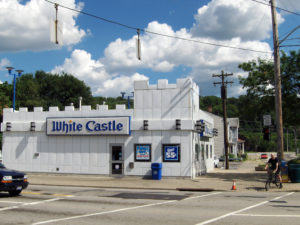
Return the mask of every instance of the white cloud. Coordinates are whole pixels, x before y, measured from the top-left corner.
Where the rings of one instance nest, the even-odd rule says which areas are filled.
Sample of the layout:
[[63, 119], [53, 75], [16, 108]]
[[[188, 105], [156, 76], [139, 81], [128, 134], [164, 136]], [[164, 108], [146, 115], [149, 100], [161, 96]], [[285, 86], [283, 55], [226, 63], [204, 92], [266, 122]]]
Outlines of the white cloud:
[[[288, 10], [294, 12], [300, 12], [300, 7], [299, 0], [277, 0], [277, 7], [281, 7], [280, 8]], [[289, 13], [284, 11], [279, 10], [281, 14], [284, 14], [282, 15]]]
[[[0, 40], [1, 38], [0, 46], [0, 52], [30, 50], [35, 51], [58, 48], [55, 44], [50, 42], [50, 21], [55, 19], [55, 11], [53, 4], [40, 0], [31, 0], [23, 4], [17, 0], [1, 0], [0, 3]], [[68, 46], [80, 42], [86, 34], [86, 32], [77, 26], [75, 20], [78, 16], [75, 12], [58, 7], [58, 20], [62, 23], [63, 31], [63, 43]], [[57, 0], [56, 3], [62, 3], [72, 8], [81, 9], [83, 5], [80, 3], [76, 5], [74, 0]]]
[[133, 91], [133, 80], [149, 79], [147, 77], [141, 74], [135, 73], [124, 75], [126, 74], [119, 73], [109, 74], [106, 70], [105, 66], [102, 64], [101, 60], [96, 60], [92, 59], [91, 54], [83, 50], [75, 49], [72, 53], [70, 58], [65, 59], [65, 61], [63, 65], [55, 67], [50, 73], [60, 74], [63, 72], [68, 73], [73, 75], [79, 79], [85, 81], [86, 84], [91, 87], [91, 89], [94, 95], [109, 96], [119, 96], [121, 91]]
[[59, 66], [55, 67], [52, 71], [54, 73], [60, 73], [64, 72], [73, 74], [74, 75], [80, 79], [89, 82], [97, 82], [95, 81], [100, 80], [102, 81], [108, 78], [109, 78], [109, 76], [106, 72], [103, 65], [100, 61], [94, 60], [92, 58], [91, 54], [86, 52], [87, 51], [75, 49], [72, 53], [70, 58], [65, 59], [64, 64], [63, 66]]
[[[74, 50], [69, 58], [65, 60], [64, 64], [56, 67], [52, 72], [57, 73], [63, 71], [73, 74], [80, 79], [85, 81], [92, 89], [94, 95], [113, 96], [118, 96], [121, 91], [132, 91], [133, 79], [148, 79], [145, 75], [135, 73], [140, 69], [149, 69], [156, 72], [164, 73], [168, 72], [168, 77], [177, 67], [182, 66], [190, 69], [188, 74], [182, 76], [192, 76], [200, 87], [202, 95], [219, 95], [219, 87], [213, 88], [213, 82], [219, 81], [213, 78], [211, 74], [218, 74], [223, 70], [226, 72], [235, 74], [228, 80], [233, 80], [234, 84], [228, 88], [228, 96], [233, 96], [245, 93], [239, 84], [237, 76], [243, 73], [237, 68], [240, 63], [259, 58], [271, 59], [271, 48], [267, 42], [261, 41], [265, 38], [269, 37], [271, 30], [270, 11], [268, 7], [254, 2], [241, 0], [213, 0], [208, 5], [204, 6], [198, 10], [198, 14], [195, 16], [196, 22], [190, 31], [188, 28], [183, 28], [177, 31], [173, 30], [171, 26], [154, 21], [149, 23], [145, 30], [165, 34], [172, 36], [195, 40], [195, 42], [181, 40], [157, 35], [150, 33], [144, 33], [141, 35], [142, 53], [142, 59], [140, 62], [136, 56], [136, 35], [126, 41], [119, 38], [109, 44], [104, 52], [104, 57], [99, 59], [92, 59], [91, 54], [83, 50]], [[251, 49], [268, 53], [262, 53], [251, 51], [246, 51], [230, 48], [222, 47], [219, 45], [233, 46], [246, 49]], [[217, 14], [222, 8], [225, 13], [221, 15]], [[219, 46], [204, 44], [202, 43], [215, 43]], [[208, 28], [203, 30], [202, 27]]]
[[[198, 12], [195, 16], [196, 23], [192, 26], [191, 32], [193, 36], [202, 37], [208, 37], [219, 40], [226, 40], [238, 37], [243, 40], [263, 40], [270, 37], [271, 25], [271, 18], [270, 7], [253, 1], [237, 0], [213, 0], [205, 6], [198, 9]], [[283, 18], [278, 14], [277, 18], [279, 24], [283, 22]]]
[[[71, 57], [66, 59], [63, 65], [57, 67], [51, 72], [58, 73], [63, 71], [73, 74], [80, 79], [85, 81], [91, 87], [94, 95], [108, 95], [108, 93], [118, 95], [121, 90], [127, 91], [131, 89], [133, 79], [147, 79], [144, 75], [133, 75], [138, 68], [145, 68], [160, 72], [170, 72], [176, 67], [182, 65], [192, 68], [190, 73], [185, 76], [192, 76], [200, 85], [208, 88], [207, 92], [213, 90], [209, 88], [213, 84], [212, 73], [218, 73], [223, 69], [229, 72], [239, 72], [237, 67], [239, 63], [254, 59], [258, 57], [266, 57], [267, 54], [208, 45], [163, 37], [151, 34], [145, 34], [141, 36], [142, 44], [142, 61], [136, 59], [135, 36], [128, 40], [124, 40], [118, 39], [110, 44], [105, 50], [105, 56], [97, 60], [92, 59], [91, 54], [83, 50], [73, 50]], [[258, 41], [251, 41], [243, 42], [240, 38], [224, 41], [219, 41], [205, 38], [194, 38], [195, 40], [235, 46], [263, 51], [271, 52], [270, 46], [267, 43]], [[167, 33], [173, 36], [178, 36], [190, 39], [191, 35], [186, 29], [182, 29], [176, 32], [170, 26], [153, 22], [148, 25], [147, 30], [163, 33]], [[202, 94], [211, 94], [204, 91], [203, 89]]]
[[7, 58], [3, 58], [2, 60], [1, 58], [0, 65], [0, 70], [6, 70], [6, 67], [11, 65], [11, 63]]
[[[270, 54], [261, 53], [250, 51], [244, 51], [230, 48], [215, 46], [169, 38], [146, 33], [141, 36], [142, 48], [142, 61], [137, 60], [135, 54], [136, 49], [134, 43], [135, 37], [125, 41], [118, 39], [110, 44], [105, 51], [105, 57], [101, 60], [105, 66], [107, 71], [115, 73], [122, 70], [129, 71], [134, 71], [140, 68], [145, 68], [160, 72], [171, 72], [178, 66], [183, 65], [192, 69], [190, 74], [185, 74], [193, 77], [200, 85], [205, 87], [212, 86], [213, 81], [211, 77], [213, 73], [220, 73], [221, 69], [236, 73], [240, 71], [237, 65], [243, 62], [258, 58], [271, 58]], [[189, 39], [193, 39], [200, 42], [206, 42], [215, 43], [221, 45], [234, 46], [247, 49], [251, 49], [259, 51], [271, 52], [271, 48], [266, 42], [256, 41], [244, 41], [240, 38], [235, 38], [224, 41], [207, 38], [193, 37], [185, 28], [178, 31], [173, 31], [171, 27], [165, 24], [160, 24], [154, 21], [150, 23], [146, 29], [151, 31]], [[202, 93], [204, 94], [204, 89]]]
[[106, 80], [101, 86], [97, 89], [96, 94], [98, 94], [102, 96], [120, 96], [120, 92], [122, 91], [129, 92], [133, 91], [133, 81], [136, 80], [143, 80], [148, 79], [147, 77], [141, 74], [137, 73], [134, 74], [129, 76], [120, 76], [113, 79]]

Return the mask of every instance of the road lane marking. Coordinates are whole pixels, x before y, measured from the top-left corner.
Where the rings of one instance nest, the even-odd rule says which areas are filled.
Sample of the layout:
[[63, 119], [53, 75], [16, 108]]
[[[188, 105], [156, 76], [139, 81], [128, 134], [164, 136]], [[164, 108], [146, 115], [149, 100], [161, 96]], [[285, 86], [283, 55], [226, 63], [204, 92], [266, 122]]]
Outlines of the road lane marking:
[[[89, 214], [80, 215], [76, 216], [68, 217], [58, 219], [54, 219], [45, 221], [41, 221], [36, 223], [31, 224], [33, 225], [37, 225], [51, 223], [59, 222], [68, 220], [79, 219], [87, 217], [102, 215], [107, 214], [120, 212], [125, 211], [138, 209], [148, 207], [154, 206], [167, 204], [181, 201], [179, 200], [169, 200], [171, 201], [167, 201], [158, 203], [153, 203], [145, 205], [138, 206], [125, 208], [108, 211], [95, 213]], [[219, 194], [222, 192], [214, 192], [216, 193], [211, 193], [209, 194], [191, 197], [185, 199], [183, 200], [188, 200], [197, 198], [201, 198], [213, 195]]]
[[3, 208], [0, 208], [0, 212], [3, 211], [5, 211], [18, 208], [29, 205], [34, 205], [41, 204], [54, 201], [60, 200], [63, 198], [55, 198], [53, 199], [49, 199], [41, 201], [32, 202], [28, 203], [24, 203], [20, 205], [16, 206], [7, 207]]
[[182, 201], [188, 200], [192, 199], [205, 197], [219, 194], [222, 192], [213, 192], [215, 193], [205, 194], [207, 195], [195, 196], [186, 198], [181, 200]]
[[288, 218], [293, 217], [300, 217], [300, 215], [276, 215], [278, 214], [274, 215], [270, 215], [254, 214], [235, 214], [232, 216], [241, 216], [256, 217], [290, 217]]
[[37, 195], [41, 195], [43, 193], [37, 192], [22, 192], [22, 194], [26, 194]]
[[18, 204], [23, 204], [24, 202], [8, 201], [3, 201], [5, 200], [2, 201], [1, 199], [0, 203], [5, 203]]
[[261, 202], [257, 204], [241, 209], [230, 213], [225, 214], [221, 216], [208, 220], [205, 221], [197, 224], [195, 225], [203, 225], [211, 223], [227, 217], [246, 211], [250, 209], [255, 208], [259, 206], [263, 205], [272, 201], [280, 199], [288, 196], [293, 194], [295, 192], [290, 192], [282, 196], [280, 196], [270, 200]]
[[39, 195], [46, 195], [50, 196], [65, 197], [74, 197], [74, 195], [64, 194], [48, 194], [37, 192], [23, 192], [23, 194]]
[[52, 194], [53, 196], [62, 197], [74, 197], [74, 195], [60, 194]]

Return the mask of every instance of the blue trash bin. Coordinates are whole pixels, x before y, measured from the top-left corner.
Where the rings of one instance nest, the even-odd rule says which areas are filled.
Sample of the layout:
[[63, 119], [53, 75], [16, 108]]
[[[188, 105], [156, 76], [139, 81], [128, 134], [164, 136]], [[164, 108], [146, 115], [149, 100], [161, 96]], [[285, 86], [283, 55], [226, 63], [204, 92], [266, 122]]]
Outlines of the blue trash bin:
[[162, 163], [153, 163], [151, 164], [152, 174], [152, 179], [155, 180], [161, 180], [162, 176]]
[[289, 179], [288, 174], [288, 165], [286, 161], [282, 160], [281, 161], [281, 173], [282, 181], [283, 183], [287, 183]]

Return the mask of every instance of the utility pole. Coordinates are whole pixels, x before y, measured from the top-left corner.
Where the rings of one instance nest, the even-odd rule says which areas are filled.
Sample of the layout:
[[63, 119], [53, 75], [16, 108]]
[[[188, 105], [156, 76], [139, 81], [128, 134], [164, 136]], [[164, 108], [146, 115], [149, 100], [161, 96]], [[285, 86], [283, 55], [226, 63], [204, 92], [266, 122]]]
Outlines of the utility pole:
[[280, 62], [279, 48], [278, 33], [278, 31], [276, 13], [276, 5], [275, 0], [270, 0], [272, 17], [273, 36], [274, 52], [274, 69], [275, 75], [274, 73], [275, 79], [275, 99], [276, 121], [277, 143], [277, 157], [280, 162], [283, 158], [284, 160], [284, 156], [283, 131], [282, 108], [281, 86]]
[[225, 156], [225, 168], [228, 169], [229, 169], [229, 165], [228, 150], [229, 145], [228, 141], [228, 137], [227, 120], [227, 110], [226, 106], [227, 92], [227, 84], [232, 83], [234, 82], [230, 81], [225, 81], [225, 77], [234, 75], [232, 73], [230, 74], [224, 74], [224, 70], [223, 72], [222, 70], [220, 75], [214, 75], [213, 73], [213, 77], [220, 77], [222, 81], [220, 82], [214, 82], [214, 85], [219, 84], [221, 84], [221, 94], [223, 109], [223, 120], [224, 134], [224, 138]]

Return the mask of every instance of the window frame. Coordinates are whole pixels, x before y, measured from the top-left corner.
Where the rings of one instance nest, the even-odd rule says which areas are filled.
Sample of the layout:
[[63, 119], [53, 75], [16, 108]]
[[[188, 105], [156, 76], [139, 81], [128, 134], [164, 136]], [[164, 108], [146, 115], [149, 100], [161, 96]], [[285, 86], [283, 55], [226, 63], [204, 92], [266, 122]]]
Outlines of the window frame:
[[[169, 162], [173, 163], [173, 162], [177, 163], [180, 162], [181, 158], [181, 145], [179, 144], [162, 144], [162, 156], [163, 162]], [[176, 159], [166, 159], [165, 156], [166, 156], [165, 153], [166, 147], [177, 147], [177, 155]]]
[[[137, 162], [151, 162], [152, 160], [152, 148], [151, 144], [134, 144], [134, 161]], [[142, 146], [140, 147], [145, 146], [149, 146], [149, 150], [148, 148], [149, 154], [149, 158], [147, 159], [138, 159], [137, 156], [138, 149], [136, 148]]]

